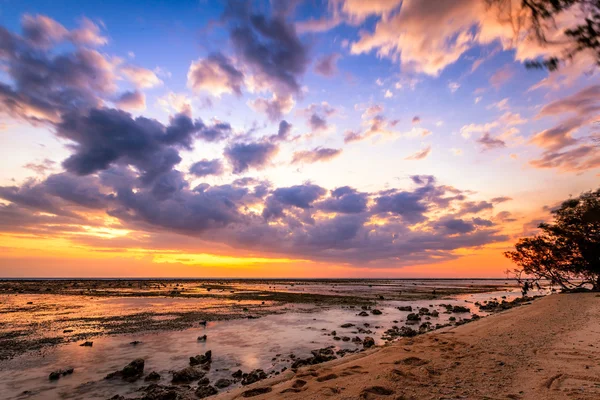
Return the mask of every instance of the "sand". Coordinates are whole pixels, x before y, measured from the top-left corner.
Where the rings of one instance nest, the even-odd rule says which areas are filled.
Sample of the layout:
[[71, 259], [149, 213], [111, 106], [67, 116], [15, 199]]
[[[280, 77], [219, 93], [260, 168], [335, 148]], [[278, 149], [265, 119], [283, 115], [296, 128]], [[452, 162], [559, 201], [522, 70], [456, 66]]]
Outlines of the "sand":
[[600, 399], [600, 296], [592, 293], [551, 295], [524, 306], [493, 315], [469, 324], [437, 331], [411, 339], [406, 339], [353, 356], [314, 366], [301, 368], [296, 373], [292, 372], [220, 395], [217, 399], [236, 399], [263, 392], [268, 392], [251, 398], [260, 399], [398, 399]]

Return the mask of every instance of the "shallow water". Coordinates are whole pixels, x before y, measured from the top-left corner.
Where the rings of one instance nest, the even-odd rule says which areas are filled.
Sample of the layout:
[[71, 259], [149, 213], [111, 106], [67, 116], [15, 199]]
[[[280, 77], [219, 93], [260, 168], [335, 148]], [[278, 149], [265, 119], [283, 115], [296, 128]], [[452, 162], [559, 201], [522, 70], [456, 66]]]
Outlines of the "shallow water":
[[[399, 304], [438, 309], [440, 317], [432, 318], [430, 322], [444, 324], [450, 316], [470, 318], [472, 314], [444, 314], [440, 304], [466, 305], [475, 313], [485, 316], [473, 303], [505, 297], [509, 300], [521, 294], [517, 290], [509, 289], [507, 291], [458, 295], [451, 300], [389, 301], [380, 301], [376, 307], [382, 311], [382, 315], [357, 316], [361, 308], [334, 306], [316, 310], [309, 305], [289, 304], [287, 312], [260, 318], [210, 322], [205, 327], [199, 326], [183, 330], [130, 335], [110, 335], [93, 338], [93, 347], [80, 347], [78, 343], [60, 345], [38, 353], [27, 353], [11, 360], [0, 362], [0, 393], [3, 399], [106, 399], [116, 394], [136, 396], [136, 390], [148, 384], [141, 379], [134, 383], [102, 379], [109, 373], [122, 368], [135, 358], [145, 359], [145, 374], [155, 370], [162, 375], [161, 384], [170, 383], [170, 371], [189, 366], [189, 357], [211, 350], [213, 355], [212, 367], [207, 376], [212, 382], [220, 378], [230, 378], [232, 372], [241, 369], [245, 372], [262, 367], [268, 374], [290, 366], [292, 353], [301, 358], [309, 356], [311, 350], [333, 345], [337, 348], [353, 349], [363, 347], [351, 342], [335, 341], [329, 332], [336, 330], [338, 336], [357, 337], [356, 328], [339, 328], [343, 323], [352, 323], [358, 326], [369, 323], [377, 344], [383, 344], [382, 333], [394, 325], [402, 326], [408, 313], [395, 309]], [[102, 312], [109, 310], [125, 315], [150, 306], [160, 309], [178, 309], [182, 307], [219, 307], [219, 304], [208, 305], [195, 299], [161, 298], [106, 298], [94, 305], [81, 303], [83, 308], [102, 304]], [[49, 372], [68, 367], [75, 367], [75, 372], [54, 382], [48, 380]], [[209, 335], [206, 343], [197, 341], [197, 337], [204, 334]], [[141, 341], [138, 345], [129, 344], [134, 340]], [[55, 299], [51, 307], [61, 302]], [[357, 334], [363, 339], [365, 334]]]

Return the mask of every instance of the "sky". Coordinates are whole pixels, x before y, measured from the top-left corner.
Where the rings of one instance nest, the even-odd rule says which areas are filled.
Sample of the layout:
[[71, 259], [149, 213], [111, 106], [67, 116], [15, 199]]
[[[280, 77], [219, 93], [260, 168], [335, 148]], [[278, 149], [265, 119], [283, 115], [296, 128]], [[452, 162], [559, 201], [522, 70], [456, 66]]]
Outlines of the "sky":
[[520, 0], [502, 0], [494, 7], [481, 0], [423, 2], [415, 0], [175, 1], [0, 1], [0, 8], [0, 277], [295, 277], [299, 278], [470, 277], [503, 277], [511, 265], [503, 255], [519, 237], [535, 234], [535, 229], [561, 201], [597, 187], [600, 180], [600, 81], [592, 53], [580, 52], [555, 72], [525, 68], [526, 61], [563, 54], [565, 44], [564, 29], [574, 25], [578, 10], [566, 10], [545, 32], [551, 43], [543, 46], [529, 34], [527, 16], [518, 6]]

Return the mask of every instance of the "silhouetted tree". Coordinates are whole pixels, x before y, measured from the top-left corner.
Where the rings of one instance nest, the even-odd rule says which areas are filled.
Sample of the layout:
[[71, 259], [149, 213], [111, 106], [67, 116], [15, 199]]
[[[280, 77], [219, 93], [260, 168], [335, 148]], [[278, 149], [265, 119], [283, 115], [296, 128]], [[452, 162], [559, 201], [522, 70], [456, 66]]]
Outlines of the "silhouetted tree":
[[554, 219], [553, 223], [543, 223], [539, 225], [541, 233], [533, 237], [520, 239], [515, 246], [515, 250], [503, 253], [520, 267], [513, 271], [517, 277], [529, 276], [535, 279], [547, 279], [567, 290], [591, 284], [594, 290], [600, 291], [600, 189], [593, 191], [586, 192], [577, 197], [566, 201], [557, 209], [552, 212]]
[[[600, 0], [521, 0], [520, 5], [530, 23], [531, 32], [540, 43], [545, 44], [550, 43], [546, 36], [548, 28], [553, 26], [555, 19], [557, 15], [574, 7], [578, 8], [578, 15], [580, 19], [575, 27], [564, 30], [565, 35], [572, 40], [565, 48], [564, 54], [560, 57], [552, 57], [539, 61], [530, 61], [525, 64], [530, 68], [546, 68], [552, 71], [557, 69], [562, 61], [572, 58], [578, 53], [585, 50], [590, 50], [595, 54], [596, 62], [600, 66]], [[500, 11], [512, 8], [513, 0], [484, 0], [490, 5], [496, 5]], [[521, 28], [521, 22], [520, 18], [517, 22], [517, 31]], [[515, 32], [518, 36], [522, 32]]]

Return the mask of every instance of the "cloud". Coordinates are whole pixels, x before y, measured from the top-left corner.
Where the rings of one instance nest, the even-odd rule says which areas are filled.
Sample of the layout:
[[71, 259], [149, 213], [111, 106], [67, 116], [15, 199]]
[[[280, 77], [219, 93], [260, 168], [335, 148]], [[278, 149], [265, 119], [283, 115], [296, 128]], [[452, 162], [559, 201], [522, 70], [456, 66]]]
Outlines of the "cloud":
[[25, 14], [21, 20], [23, 32], [23, 36], [31, 45], [41, 48], [47, 48], [67, 40], [76, 45], [94, 47], [104, 45], [108, 43], [108, 39], [101, 34], [99, 26], [87, 18], [83, 18], [80, 22], [80, 27], [71, 31], [67, 30], [63, 25], [52, 19], [43, 15], [35, 15]]
[[210, 160], [204, 159], [197, 162], [192, 165], [189, 172], [195, 176], [199, 177], [203, 177], [211, 175], [221, 175], [224, 171], [222, 163], [220, 159], [214, 159]]
[[326, 212], [350, 214], [361, 213], [367, 210], [368, 198], [368, 194], [359, 192], [355, 189], [348, 186], [344, 186], [336, 189], [331, 192], [331, 197], [328, 198], [316, 204], [317, 208]]
[[428, 146], [405, 158], [405, 160], [419, 160], [424, 159], [428, 157], [431, 151], [431, 146]]
[[511, 79], [514, 75], [514, 71], [510, 65], [507, 65], [497, 70], [491, 77], [489, 81], [492, 86], [498, 89]]
[[138, 89], [150, 88], [161, 85], [163, 83], [161, 79], [152, 71], [141, 67], [129, 65], [127, 66], [123, 66], [120, 70], [126, 78], [134, 84]]
[[[503, 50], [515, 49], [514, 57], [518, 61], [558, 55], [572, 42], [563, 33], [566, 28], [573, 27], [574, 18], [569, 18], [570, 11], [558, 16], [556, 25], [549, 24], [544, 28], [547, 38], [556, 45], [544, 46], [535, 40], [533, 28], [526, 17], [527, 10], [519, 9], [519, 4], [506, 8], [506, 2], [490, 3], [478, 0], [466, 0], [462, 1], [442, 0], [431, 2], [415, 0], [406, 0], [386, 1], [380, 10], [365, 4], [370, 2], [339, 0], [342, 9], [350, 16], [350, 20], [363, 18], [367, 15], [374, 15], [378, 17], [372, 31], [363, 30], [360, 34], [360, 38], [351, 45], [351, 54], [359, 54], [376, 51], [378, 56], [388, 58], [401, 64], [402, 70], [437, 76], [448, 66], [459, 60], [464, 54], [477, 45], [487, 45], [499, 41]], [[492, 84], [499, 85], [507, 79], [505, 75], [493, 80]]]
[[318, 147], [312, 150], [300, 151], [294, 153], [292, 161], [292, 164], [301, 163], [313, 163], [323, 161], [328, 161], [340, 155], [343, 149], [338, 149]]
[[321, 104], [314, 103], [301, 110], [298, 111], [298, 114], [303, 115], [307, 118], [307, 123], [310, 128], [313, 132], [323, 131], [327, 131], [330, 127], [327, 119], [335, 115], [337, 111], [336, 109], [332, 107], [326, 102], [319, 103]]
[[485, 132], [481, 137], [476, 140], [476, 142], [480, 144], [482, 147], [484, 151], [493, 149], [506, 147], [506, 143], [502, 140], [497, 138], [492, 137], [489, 132]]
[[239, 96], [242, 94], [242, 89], [245, 85], [244, 74], [232, 64], [231, 60], [220, 53], [213, 53], [206, 58], [193, 62], [190, 66], [187, 77], [187, 86], [195, 91], [205, 91], [213, 95], [218, 97], [224, 94], [229, 94], [234, 93]]
[[453, 93], [454, 93], [459, 89], [461, 85], [457, 82], [450, 82], [448, 85], [449, 90]]
[[128, 91], [123, 93], [116, 99], [115, 104], [120, 108], [127, 110], [144, 110], [146, 107], [146, 98], [143, 92], [136, 90], [134, 91]]
[[414, 116], [412, 119], [412, 123], [415, 124], [417, 124], [421, 122], [421, 118], [418, 116]]
[[263, 98], [258, 98], [248, 102], [249, 106], [256, 111], [264, 114], [272, 121], [277, 121], [285, 114], [289, 113], [295, 105], [295, 101], [291, 95], [285, 95], [281, 96], [274, 94], [271, 99]]
[[336, 63], [341, 56], [337, 53], [331, 53], [333, 54], [326, 55], [318, 59], [314, 67], [315, 72], [323, 76], [327, 77], [331, 77], [335, 75], [338, 71]]
[[266, 166], [279, 151], [279, 147], [272, 143], [265, 141], [261, 142], [241, 143], [235, 143], [227, 147], [224, 152], [224, 155], [232, 166], [234, 174], [238, 174], [243, 173], [252, 168], [260, 169]]
[[285, 20], [285, 15], [275, 13], [269, 16], [252, 12], [247, 4], [243, 5], [235, 1], [229, 1], [223, 17], [229, 28], [230, 38], [236, 56], [253, 75], [255, 80], [260, 86], [268, 88], [280, 97], [287, 95], [298, 94], [301, 86], [299, 80], [305, 72], [309, 63], [308, 48], [301, 41], [298, 36], [294, 25]]
[[564, 171], [571, 172], [582, 172], [587, 170], [600, 168], [600, 152], [597, 145], [591, 145], [583, 144], [576, 147], [563, 151], [548, 151], [543, 153], [542, 158], [531, 160], [529, 164], [536, 168], [558, 168]]
[[98, 106], [104, 99], [112, 100], [117, 87], [116, 82], [118, 78], [117, 71], [118, 61], [108, 57], [92, 49], [78, 47], [68, 53], [59, 53], [52, 47], [43, 47], [52, 44], [57, 40], [56, 26], [51, 23], [48, 27], [38, 21], [36, 28], [29, 27], [30, 41], [0, 27], [0, 60], [3, 65], [3, 69], [11, 83], [0, 83], [0, 114], [7, 115], [13, 118], [23, 119], [33, 123], [57, 123], [63, 113], [76, 109], [85, 109]]
[[573, 136], [583, 128], [600, 121], [598, 117], [600, 110], [600, 85], [591, 85], [573, 94], [552, 102], [542, 107], [537, 118], [568, 115], [554, 126], [536, 133], [528, 142], [545, 150], [541, 158], [530, 161], [531, 165], [537, 168], [559, 168], [564, 171], [579, 172], [589, 169], [598, 168], [597, 146], [585, 143], [586, 138], [577, 138]]

